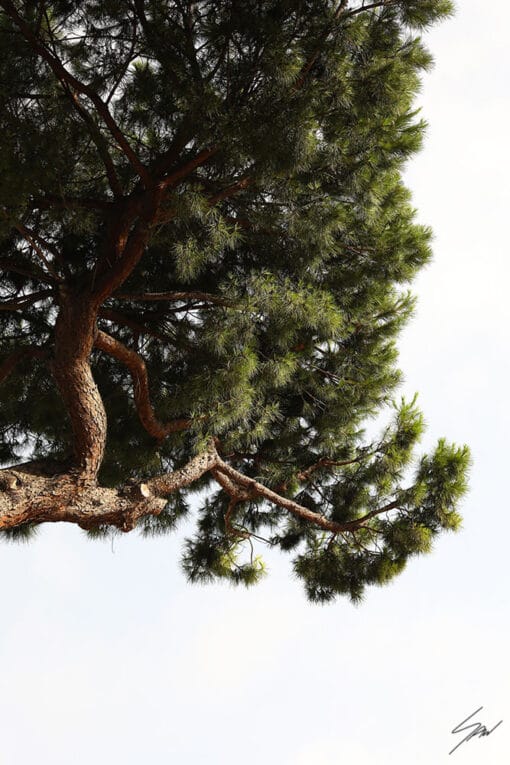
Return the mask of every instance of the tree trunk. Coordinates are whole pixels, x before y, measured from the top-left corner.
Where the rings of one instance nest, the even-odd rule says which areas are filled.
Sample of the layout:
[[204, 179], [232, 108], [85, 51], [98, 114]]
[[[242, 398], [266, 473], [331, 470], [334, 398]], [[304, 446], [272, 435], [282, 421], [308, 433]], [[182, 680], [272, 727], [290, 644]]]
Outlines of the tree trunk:
[[73, 436], [73, 447], [75, 466], [81, 480], [86, 484], [95, 483], [103, 457], [106, 440], [107, 422], [105, 409], [97, 386], [93, 378], [90, 366], [90, 357], [97, 332], [96, 316], [97, 312], [96, 307], [92, 305], [88, 295], [74, 294], [65, 287], [61, 287], [60, 309], [55, 326], [55, 349], [52, 364], [53, 375], [71, 423]]

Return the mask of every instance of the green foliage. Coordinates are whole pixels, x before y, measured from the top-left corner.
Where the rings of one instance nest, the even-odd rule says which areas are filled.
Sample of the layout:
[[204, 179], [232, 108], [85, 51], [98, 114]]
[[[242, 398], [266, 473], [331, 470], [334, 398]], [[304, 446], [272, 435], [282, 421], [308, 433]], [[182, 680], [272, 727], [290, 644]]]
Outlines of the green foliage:
[[[468, 452], [441, 441], [434, 453], [423, 457], [412, 477], [413, 454], [423, 430], [423, 419], [414, 402], [393, 404], [400, 378], [395, 340], [414, 309], [408, 285], [430, 258], [431, 231], [419, 224], [401, 176], [405, 162], [420, 148], [425, 126], [412, 103], [432, 59], [420, 37], [421, 30], [453, 12], [447, 0], [401, 0], [373, 5], [350, 2], [337, 19], [333, 0], [175, 2], [151, 0], [130, 4], [114, 0], [50, 1], [45, 19], [31, 2], [15, 4], [46, 47], [58, 55], [73, 74], [102, 97], [125, 138], [146, 167], [172, 175], [206, 148], [216, 147], [209, 158], [170, 187], [143, 257], [122, 288], [123, 293], [176, 292], [212, 294], [171, 302], [142, 302], [111, 296], [105, 308], [123, 316], [124, 322], [100, 317], [100, 326], [143, 356], [149, 373], [151, 401], [160, 420], [193, 417], [193, 427], [158, 444], [145, 433], [136, 416], [129, 371], [111, 358], [94, 351], [91, 364], [108, 414], [108, 444], [100, 478], [106, 485], [120, 484], [180, 466], [213, 435], [236, 468], [338, 524], [355, 523], [372, 512], [364, 527], [331, 536], [258, 499], [238, 504], [230, 529], [226, 527], [227, 497], [210, 493], [210, 477], [170, 498], [166, 511], [140, 525], [146, 536], [168, 532], [187, 514], [191, 491], [204, 489], [196, 534], [187, 543], [183, 565], [191, 581], [218, 578], [249, 585], [264, 572], [246, 534], [296, 555], [294, 567], [312, 600], [327, 601], [342, 593], [358, 601], [366, 584], [384, 584], [401, 571], [409, 557], [429, 550], [438, 532], [459, 527], [458, 503], [466, 489]], [[4, 141], [0, 156], [0, 301], [48, 288], [49, 292], [26, 311], [0, 311], [0, 363], [19, 346], [51, 346], [58, 301], [42, 259], [14, 225], [21, 220], [49, 244], [48, 261], [76, 291], [91, 286], [105, 249], [109, 215], [117, 212], [104, 162], [108, 153], [125, 194], [140, 195], [142, 186], [132, 165], [87, 96], [81, 97], [82, 111], [4, 13], [0, 11], [0, 129]], [[45, 363], [27, 359], [2, 386], [0, 459], [6, 464], [32, 452], [39, 457], [63, 457], [69, 449], [69, 425]], [[367, 442], [362, 427], [385, 407], [394, 408], [394, 419], [377, 441]], [[245, 177], [250, 183], [230, 196], [224, 191]]]
[[0, 529], [0, 540], [12, 543], [27, 543], [33, 541], [37, 534], [38, 530], [38, 526], [33, 524], [27, 523], [8, 529]]

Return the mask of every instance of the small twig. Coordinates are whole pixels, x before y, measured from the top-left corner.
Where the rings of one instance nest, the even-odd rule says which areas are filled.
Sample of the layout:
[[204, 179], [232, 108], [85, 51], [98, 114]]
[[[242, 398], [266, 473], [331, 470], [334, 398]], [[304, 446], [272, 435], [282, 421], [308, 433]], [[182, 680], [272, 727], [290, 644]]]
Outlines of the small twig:
[[0, 311], [19, 310], [24, 308], [43, 298], [51, 295], [53, 290], [42, 290], [37, 292], [24, 295], [6, 301], [0, 302]]
[[59, 282], [63, 281], [59, 274], [54, 269], [42, 250], [29, 231], [22, 224], [18, 223], [14, 224], [14, 228], [19, 231], [32, 248], [43, 262], [45, 265], [49, 273]]

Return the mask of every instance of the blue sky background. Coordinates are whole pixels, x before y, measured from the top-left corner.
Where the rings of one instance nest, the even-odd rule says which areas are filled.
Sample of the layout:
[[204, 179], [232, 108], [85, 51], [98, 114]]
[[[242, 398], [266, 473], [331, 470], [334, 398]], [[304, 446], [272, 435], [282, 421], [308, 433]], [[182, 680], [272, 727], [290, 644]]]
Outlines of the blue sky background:
[[[402, 392], [410, 396], [418, 389], [428, 425], [424, 449], [442, 435], [471, 446], [474, 462], [462, 533], [443, 537], [431, 555], [415, 560], [391, 586], [369, 591], [362, 605], [354, 608], [346, 599], [324, 607], [308, 604], [286, 558], [266, 555], [271, 573], [261, 585], [248, 591], [219, 586], [188, 586], [178, 564], [183, 532], [155, 541], [127, 535], [109, 544], [88, 541], [76, 527], [48, 526], [31, 546], [0, 546], [0, 761], [9, 765], [86, 765], [183, 762], [193, 764], [374, 765], [506, 763], [510, 744], [509, 588], [508, 407], [510, 317], [508, 247], [510, 214], [508, 129], [510, 65], [507, 51], [510, 8], [503, 0], [486, 3], [462, 0], [456, 18], [431, 32], [428, 39], [437, 68], [427, 76], [420, 102], [430, 125], [424, 150], [409, 166], [407, 177], [420, 218], [435, 229], [435, 260], [414, 285], [419, 297], [418, 313], [401, 339], [401, 364], [406, 380]], [[461, 739], [449, 731], [482, 704], [478, 719], [489, 727], [504, 720], [491, 737], [469, 741], [449, 757], [448, 752]]]

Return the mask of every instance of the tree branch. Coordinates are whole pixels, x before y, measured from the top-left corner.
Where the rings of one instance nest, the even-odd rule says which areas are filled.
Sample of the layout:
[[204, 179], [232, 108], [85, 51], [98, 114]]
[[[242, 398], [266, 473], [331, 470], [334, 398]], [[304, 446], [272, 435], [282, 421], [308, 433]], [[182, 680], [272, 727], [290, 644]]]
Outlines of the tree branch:
[[208, 293], [195, 291], [189, 292], [172, 292], [140, 293], [128, 294], [130, 293], [115, 293], [111, 298], [135, 302], [151, 302], [160, 301], [177, 302], [189, 300], [190, 301], [196, 300], [204, 302], [208, 302], [223, 306], [230, 306], [230, 302], [218, 296]]
[[215, 446], [212, 440], [207, 449], [192, 458], [184, 467], [170, 473], [147, 480], [145, 484], [152, 494], [159, 497], [167, 497], [175, 491], [190, 485], [196, 481], [206, 473], [216, 467], [221, 461]]
[[56, 281], [62, 282], [62, 279], [54, 269], [52, 265], [46, 257], [42, 249], [35, 239], [33, 233], [29, 231], [26, 227], [19, 223], [15, 223], [13, 226], [23, 237], [30, 245], [45, 265], [48, 271]]
[[122, 233], [115, 243], [114, 250], [117, 256], [115, 262], [97, 279], [90, 298], [99, 306], [117, 289], [122, 285], [139, 261], [142, 256], [150, 237], [150, 231], [154, 216], [157, 210], [157, 204], [152, 211], [141, 214], [130, 233], [127, 225], [122, 228], [127, 229], [126, 234]]
[[[149, 515], [160, 515], [166, 504], [165, 497], [192, 484], [210, 470], [221, 486], [231, 498], [225, 519], [226, 530], [236, 535], [248, 533], [232, 528], [231, 517], [236, 504], [260, 496], [282, 507], [298, 517], [334, 534], [356, 531], [367, 520], [397, 507], [399, 503], [393, 502], [354, 521], [343, 524], [337, 523], [277, 494], [256, 481], [241, 474], [222, 460], [217, 451], [215, 444], [212, 440], [207, 448], [192, 458], [181, 468], [137, 484], [115, 489], [103, 488], [93, 484], [77, 487], [76, 476], [61, 472], [62, 467], [48, 463], [29, 463], [0, 471], [0, 529], [14, 528], [25, 523], [72, 522], [87, 530], [110, 525], [125, 531], [133, 530], [139, 519]], [[33, 349], [22, 349], [29, 352]]]
[[235, 483], [248, 489], [253, 493], [287, 510], [297, 517], [325, 530], [335, 533], [356, 530], [366, 522], [377, 515], [387, 512], [398, 507], [398, 502], [393, 502], [379, 509], [374, 510], [362, 517], [345, 523], [339, 523], [309, 509], [275, 492], [257, 481], [242, 474], [220, 458], [216, 467], [217, 471], [223, 473]]
[[161, 189], [165, 189], [171, 187], [175, 187], [179, 182], [187, 177], [198, 167], [202, 165], [219, 152], [219, 146], [213, 146], [213, 147], [202, 150], [193, 158], [174, 170], [168, 175], [163, 178], [158, 184]]
[[358, 463], [367, 455], [363, 455], [363, 456], [349, 460], [338, 461], [325, 458], [323, 458], [298, 473], [297, 478], [301, 481], [305, 481], [316, 471], [323, 467], [343, 467]]
[[[294, 92], [300, 90], [304, 84], [307, 76], [319, 57], [322, 49], [322, 45], [327, 39], [331, 31], [331, 26], [325, 30], [320, 39], [320, 43], [318, 47], [303, 66], [301, 69], [298, 79], [293, 88]], [[338, 5], [333, 15], [333, 21], [338, 20], [345, 10], [349, 0], [341, 0]]]
[[252, 176], [244, 176], [244, 177], [217, 193], [208, 198], [208, 202], [210, 206], [213, 206], [219, 202], [231, 197], [253, 184], [254, 180]]
[[102, 331], [98, 331], [95, 343], [95, 347], [111, 356], [128, 368], [133, 382], [135, 402], [140, 421], [147, 432], [159, 441], [164, 440], [169, 434], [188, 429], [192, 423], [190, 419], [177, 419], [165, 424], [161, 423], [156, 417], [150, 401], [148, 375], [145, 363], [139, 354], [128, 348], [119, 341]]
[[69, 87], [89, 98], [100, 116], [144, 185], [149, 188], [152, 181], [145, 167], [139, 159], [110, 113], [107, 105], [98, 94], [89, 86], [83, 83], [70, 73], [63, 65], [41, 42], [24, 19], [20, 16], [11, 0], [0, 0], [0, 6], [19, 29], [32, 48], [49, 66], [61, 84]]
[[55, 283], [55, 280], [41, 270], [42, 271], [36, 273], [25, 267], [16, 263], [12, 263], [8, 258], [0, 258], [0, 269], [9, 272], [17, 273], [28, 277], [29, 279], [52, 285]]
[[151, 479], [146, 482], [114, 489], [93, 485], [77, 486], [76, 478], [68, 473], [61, 473], [64, 466], [45, 462], [33, 462], [9, 468], [0, 472], [0, 530], [15, 528], [27, 523], [36, 524], [47, 522], [72, 522], [87, 530], [105, 526], [114, 526], [123, 531], [131, 531], [140, 519], [149, 515], [160, 515], [167, 503], [165, 497], [193, 483], [215, 466], [219, 458], [213, 443], [209, 447], [188, 461], [186, 465], [172, 472]]
[[63, 85], [64, 89], [75, 109], [87, 126], [92, 140], [96, 146], [100, 157], [104, 165], [109, 184], [114, 196], [120, 199], [123, 195], [123, 190], [117, 174], [113, 160], [108, 149], [108, 145], [98, 126], [89, 112], [81, 103], [77, 95], [64, 83]]
[[0, 302], [0, 311], [7, 311], [23, 309], [37, 301], [53, 294], [52, 290], [40, 290], [42, 291], [35, 292], [28, 295], [24, 295], [5, 301]]
[[128, 327], [137, 335], [148, 335], [163, 342], [168, 342], [171, 338], [168, 336], [155, 331], [140, 323], [116, 311], [106, 308], [101, 308], [98, 312], [99, 317], [118, 325]]
[[397, 0], [379, 0], [378, 2], [374, 2], [367, 5], [363, 5], [356, 9], [351, 10], [346, 13], [346, 17], [352, 17], [361, 13], [371, 10], [384, 7], [388, 7], [397, 5]]

